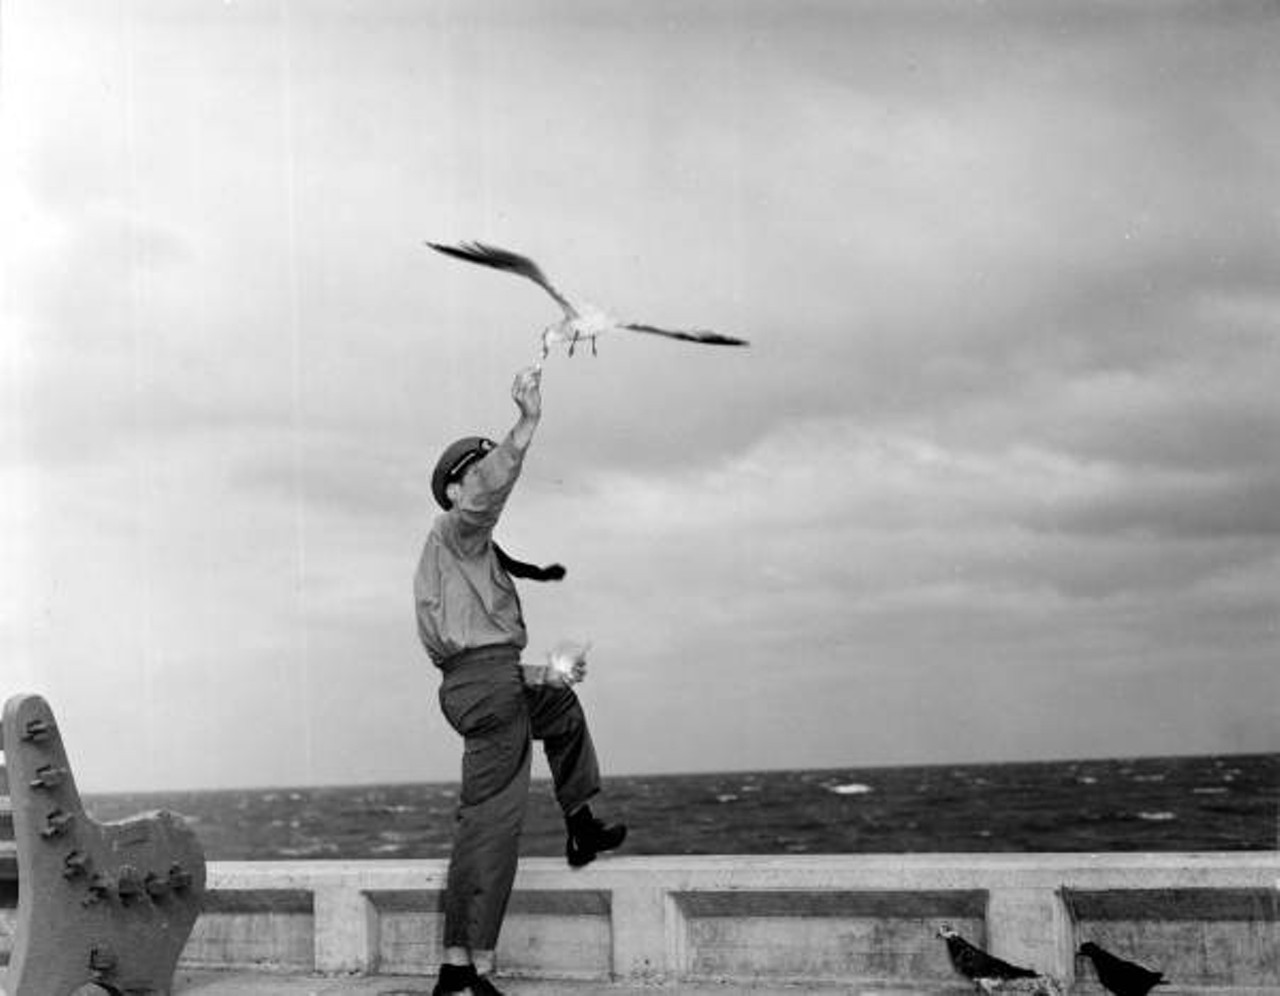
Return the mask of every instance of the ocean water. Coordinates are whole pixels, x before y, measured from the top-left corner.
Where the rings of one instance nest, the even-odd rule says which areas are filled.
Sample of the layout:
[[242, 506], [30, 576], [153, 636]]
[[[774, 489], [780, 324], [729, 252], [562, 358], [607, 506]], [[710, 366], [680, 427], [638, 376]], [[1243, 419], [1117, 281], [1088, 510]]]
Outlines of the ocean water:
[[[947, 765], [611, 777], [594, 808], [599, 815], [630, 824], [626, 854], [895, 853], [913, 852], [1266, 850], [1280, 847], [1280, 754]], [[457, 794], [456, 782], [357, 786], [259, 789], [86, 796], [86, 807], [99, 820], [114, 820], [152, 809], [170, 809], [190, 819], [211, 860], [314, 858], [435, 858], [448, 856]], [[563, 848], [563, 827], [547, 781], [535, 779], [522, 842], [522, 855], [560, 855]]]

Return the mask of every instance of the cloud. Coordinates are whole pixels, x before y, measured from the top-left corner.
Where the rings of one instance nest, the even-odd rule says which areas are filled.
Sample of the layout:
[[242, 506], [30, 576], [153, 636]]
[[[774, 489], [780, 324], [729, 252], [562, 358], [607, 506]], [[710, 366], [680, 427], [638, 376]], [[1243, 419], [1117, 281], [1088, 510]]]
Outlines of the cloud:
[[1259, 477], [1254, 497], [1230, 476], [1129, 465], [1027, 446], [968, 450], [898, 430], [871, 430], [848, 418], [790, 422], [740, 454], [662, 474], [601, 473], [578, 495], [539, 494], [517, 521], [551, 522], [558, 514], [573, 530], [554, 529], [547, 546], [571, 545], [584, 532], [593, 551], [610, 551], [615, 560], [648, 559], [656, 576], [670, 566], [687, 587], [733, 591], [745, 625], [768, 615], [786, 619], [810, 598], [824, 613], [832, 590], [852, 613], [865, 604], [929, 604], [940, 598], [998, 605], [1046, 591], [1056, 599], [1143, 597], [1188, 587], [1225, 570], [1243, 568], [1265, 553], [1244, 540], [1274, 533], [1274, 483]]

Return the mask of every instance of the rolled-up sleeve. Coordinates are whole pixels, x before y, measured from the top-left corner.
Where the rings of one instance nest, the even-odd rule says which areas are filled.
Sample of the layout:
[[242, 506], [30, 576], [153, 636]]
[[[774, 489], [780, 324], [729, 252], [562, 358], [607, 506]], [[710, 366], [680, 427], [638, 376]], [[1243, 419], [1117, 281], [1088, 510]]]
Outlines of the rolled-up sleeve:
[[474, 472], [466, 478], [450, 519], [457, 549], [463, 556], [475, 556], [489, 540], [522, 469], [523, 455], [514, 445], [509, 437], [478, 461]]

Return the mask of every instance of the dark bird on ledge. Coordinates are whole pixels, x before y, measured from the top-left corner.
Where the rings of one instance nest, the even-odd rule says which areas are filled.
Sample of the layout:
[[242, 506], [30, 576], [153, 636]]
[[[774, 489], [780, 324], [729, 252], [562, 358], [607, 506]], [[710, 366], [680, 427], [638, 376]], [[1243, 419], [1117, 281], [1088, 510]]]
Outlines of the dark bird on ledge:
[[1169, 983], [1161, 972], [1151, 970], [1133, 962], [1125, 960], [1103, 949], [1093, 942], [1085, 942], [1079, 949], [1078, 954], [1089, 958], [1092, 962], [1099, 981], [1103, 987], [1117, 996], [1145, 996], [1154, 986]]
[[668, 329], [647, 324], [622, 322], [598, 308], [583, 302], [576, 305], [552, 285], [532, 259], [510, 251], [476, 242], [465, 243], [455, 246], [426, 242], [427, 246], [446, 255], [527, 278], [540, 286], [557, 302], [564, 314], [564, 318], [546, 327], [542, 334], [542, 355], [545, 360], [553, 343], [567, 343], [569, 356], [581, 340], [589, 340], [595, 356], [597, 338], [606, 332], [624, 330], [652, 334], [682, 340], [714, 345], [747, 346], [746, 340], [702, 329]]
[[948, 925], [942, 925], [937, 934], [945, 940], [951, 962], [959, 973], [972, 980], [1004, 980], [1024, 978], [1036, 978], [1039, 974], [1033, 970], [1013, 965], [986, 952], [967, 941]]

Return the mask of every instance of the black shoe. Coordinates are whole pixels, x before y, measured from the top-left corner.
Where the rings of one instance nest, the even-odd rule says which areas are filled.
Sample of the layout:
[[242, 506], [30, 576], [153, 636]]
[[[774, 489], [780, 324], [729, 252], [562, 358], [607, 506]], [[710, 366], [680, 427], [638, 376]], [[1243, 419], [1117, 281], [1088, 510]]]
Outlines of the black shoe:
[[[438, 980], [432, 992], [432, 996], [446, 996], [467, 992], [476, 993], [483, 992], [478, 986], [480, 977], [476, 973], [473, 965], [462, 966], [449, 964], [441, 964]], [[498, 992], [491, 988], [490, 992]]]
[[566, 819], [568, 834], [566, 845], [566, 856], [570, 867], [581, 867], [589, 863], [601, 852], [615, 849], [623, 843], [627, 834], [627, 827], [622, 824], [607, 825], [595, 817], [586, 805]]
[[474, 996], [504, 996], [490, 980], [487, 975], [477, 974], [471, 986], [471, 991]]

